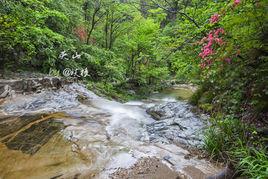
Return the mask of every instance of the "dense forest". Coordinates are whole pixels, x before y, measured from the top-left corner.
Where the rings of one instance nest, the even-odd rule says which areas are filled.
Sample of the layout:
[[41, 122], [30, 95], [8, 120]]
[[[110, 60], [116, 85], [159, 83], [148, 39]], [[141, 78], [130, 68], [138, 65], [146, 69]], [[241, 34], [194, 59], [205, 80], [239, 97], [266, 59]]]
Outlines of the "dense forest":
[[49, 74], [55, 76], [75, 77], [87, 85], [88, 89], [94, 89], [100, 93], [119, 100], [127, 100], [131, 98], [143, 97], [154, 91], [158, 91], [174, 83], [191, 83], [197, 85], [198, 89], [190, 100], [192, 104], [197, 106], [204, 112], [210, 114], [212, 126], [206, 131], [205, 149], [210, 155], [212, 159], [225, 162], [231, 162], [241, 174], [253, 178], [266, 178], [268, 174], [267, 143], [268, 121], [268, 51], [267, 40], [268, 0], [118, 0], [0, 0], [0, 73], [14, 72], [18, 73], [28, 71]]

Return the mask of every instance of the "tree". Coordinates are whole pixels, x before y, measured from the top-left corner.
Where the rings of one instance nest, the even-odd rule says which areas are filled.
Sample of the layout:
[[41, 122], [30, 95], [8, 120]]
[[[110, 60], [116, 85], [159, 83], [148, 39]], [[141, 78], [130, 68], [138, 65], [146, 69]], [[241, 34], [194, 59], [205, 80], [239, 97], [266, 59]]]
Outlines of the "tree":
[[84, 12], [85, 20], [87, 24], [88, 30], [86, 43], [88, 44], [90, 43], [90, 39], [93, 31], [96, 27], [99, 22], [105, 14], [106, 13], [102, 11], [103, 5], [104, 7], [104, 3], [102, 0], [98, 0], [90, 1], [88, 0], [84, 2], [83, 7]]

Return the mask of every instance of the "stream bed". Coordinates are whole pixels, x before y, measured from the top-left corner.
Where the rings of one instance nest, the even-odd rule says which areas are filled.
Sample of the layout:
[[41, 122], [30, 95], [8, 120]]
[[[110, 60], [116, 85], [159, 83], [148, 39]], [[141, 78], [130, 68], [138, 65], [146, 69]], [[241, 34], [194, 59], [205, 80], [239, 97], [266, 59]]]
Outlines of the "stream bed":
[[218, 172], [221, 168], [206, 160], [191, 155], [187, 148], [200, 148], [203, 144], [203, 133], [208, 124], [206, 115], [198, 115], [192, 112], [192, 106], [185, 101], [192, 93], [190, 89], [179, 87], [167, 90], [165, 92], [152, 95], [149, 99], [124, 103], [113, 101], [97, 96], [82, 85], [74, 83], [57, 90], [45, 90], [37, 94], [19, 95], [2, 103], [0, 113], [0, 179], [11, 179], [74, 178], [98, 178], [102, 179], [111, 178], [199, 178], [205, 178]]

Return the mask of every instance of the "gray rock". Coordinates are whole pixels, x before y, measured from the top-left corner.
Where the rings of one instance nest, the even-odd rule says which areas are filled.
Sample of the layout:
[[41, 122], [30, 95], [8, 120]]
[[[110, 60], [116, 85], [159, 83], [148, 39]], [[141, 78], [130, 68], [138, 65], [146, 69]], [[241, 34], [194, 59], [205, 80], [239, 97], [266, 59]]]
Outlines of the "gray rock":
[[173, 166], [175, 165], [173, 161], [172, 163], [172, 157], [168, 156], [164, 156], [163, 159]]
[[2, 86], [0, 90], [0, 98], [4, 98], [8, 96], [11, 88], [9, 85], [4, 85], [6, 86]]
[[135, 95], [137, 93], [133, 90], [129, 90], [128, 93], [132, 95]]
[[12, 89], [9, 85], [4, 85], [6, 86], [1, 86], [0, 93], [0, 99], [3, 98], [10, 97], [14, 97], [15, 95], [15, 91], [13, 90]]
[[44, 77], [42, 78], [30, 78], [11, 80], [5, 80], [1, 79], [0, 82], [0, 98], [5, 98], [14, 94], [14, 93], [23, 94], [33, 93], [37, 92], [39, 93], [44, 89], [51, 89], [55, 90], [61, 88], [66, 84], [68, 84], [72, 83], [72, 81], [68, 81], [64, 79], [56, 77]]
[[155, 106], [150, 108], [145, 111], [152, 116], [155, 120], [162, 120], [174, 117], [175, 115], [174, 110], [173, 112], [169, 106], [161, 105], [157, 105]]
[[202, 145], [203, 141], [202, 142], [204, 130], [205, 125], [201, 118], [197, 117], [191, 110], [191, 106], [187, 103], [178, 101], [176, 102], [167, 102], [160, 104], [154, 106], [147, 109], [147, 113], [151, 115], [156, 121], [152, 123], [147, 125], [147, 130], [149, 134], [149, 138], [151, 142], [174, 143], [179, 143], [185, 145], [197, 146], [198, 147]]

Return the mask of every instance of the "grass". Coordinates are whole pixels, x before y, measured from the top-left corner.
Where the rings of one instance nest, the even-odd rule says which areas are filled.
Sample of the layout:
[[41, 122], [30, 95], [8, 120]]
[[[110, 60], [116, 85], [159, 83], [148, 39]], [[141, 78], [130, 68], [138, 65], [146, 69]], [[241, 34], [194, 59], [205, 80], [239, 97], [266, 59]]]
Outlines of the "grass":
[[205, 148], [209, 153], [213, 159], [228, 162], [232, 162], [236, 166], [237, 170], [242, 176], [246, 176], [250, 178], [259, 179], [264, 179], [268, 178], [268, 161], [267, 150], [258, 138], [258, 134], [254, 128], [246, 125], [236, 119], [228, 118], [223, 120], [217, 119], [212, 119], [212, 126], [206, 131], [205, 138]]
[[262, 179], [266, 179], [268, 176], [268, 163], [267, 152], [265, 148], [261, 148], [257, 149], [253, 147], [245, 146], [242, 141], [238, 141], [237, 145], [238, 146], [231, 151], [230, 150], [230, 155], [238, 161], [237, 167], [238, 171], [247, 176], [251, 178]]

